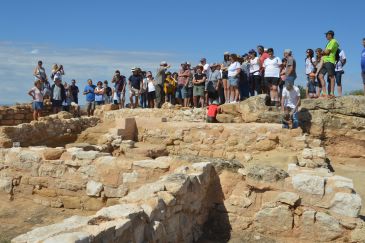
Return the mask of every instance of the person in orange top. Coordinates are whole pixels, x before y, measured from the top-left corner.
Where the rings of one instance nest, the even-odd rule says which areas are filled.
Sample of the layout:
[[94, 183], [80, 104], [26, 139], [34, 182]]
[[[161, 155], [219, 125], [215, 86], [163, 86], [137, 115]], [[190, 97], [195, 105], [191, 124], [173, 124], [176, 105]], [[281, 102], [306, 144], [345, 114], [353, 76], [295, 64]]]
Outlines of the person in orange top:
[[217, 119], [216, 118], [217, 114], [221, 112], [220, 111], [219, 102], [216, 100], [214, 100], [211, 105], [210, 104], [207, 108], [207, 123], [218, 123]]
[[173, 103], [173, 96], [175, 93], [176, 87], [176, 83], [174, 79], [172, 78], [171, 73], [172, 72], [167, 72], [166, 75], [166, 77], [164, 85], [165, 98], [165, 102], [168, 102]]

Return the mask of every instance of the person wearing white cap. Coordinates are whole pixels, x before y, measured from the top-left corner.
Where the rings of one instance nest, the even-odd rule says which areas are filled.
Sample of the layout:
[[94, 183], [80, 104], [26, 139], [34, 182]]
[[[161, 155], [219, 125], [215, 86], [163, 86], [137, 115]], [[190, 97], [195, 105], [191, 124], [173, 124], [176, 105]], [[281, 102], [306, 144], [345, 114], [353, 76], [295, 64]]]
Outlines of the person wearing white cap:
[[155, 78], [156, 82], [156, 91], [155, 89], [156, 97], [156, 102], [155, 106], [158, 108], [160, 108], [164, 102], [164, 93], [163, 89], [166, 78], [166, 70], [171, 67], [170, 66], [166, 61], [162, 61], [160, 64], [160, 66], [157, 71]]

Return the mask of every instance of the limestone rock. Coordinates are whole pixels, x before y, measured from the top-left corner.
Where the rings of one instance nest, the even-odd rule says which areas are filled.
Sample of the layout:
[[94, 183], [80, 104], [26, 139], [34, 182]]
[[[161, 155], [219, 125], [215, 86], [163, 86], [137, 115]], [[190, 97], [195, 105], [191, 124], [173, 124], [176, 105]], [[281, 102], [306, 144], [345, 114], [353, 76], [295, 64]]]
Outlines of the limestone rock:
[[325, 182], [324, 178], [319, 176], [301, 173], [302, 174], [297, 174], [292, 177], [292, 183], [294, 188], [300, 192], [302, 192], [315, 195], [321, 195], [321, 197], [324, 193], [324, 190]]
[[11, 193], [13, 186], [12, 182], [12, 178], [8, 177], [4, 177], [0, 178], [0, 191], [6, 192], [7, 193]]
[[86, 243], [90, 242], [90, 236], [88, 233], [84, 232], [74, 232], [70, 233], [65, 233], [54, 236], [49, 238], [42, 242], [47, 243], [57, 243], [61, 242], [68, 243], [75, 243], [73, 242], [82, 243]]
[[275, 182], [280, 180], [284, 180], [289, 175], [285, 171], [278, 168], [272, 166], [262, 165], [253, 165], [247, 169], [247, 177], [254, 180], [268, 182]]
[[165, 162], [166, 161], [150, 160], [140, 160], [142, 161], [137, 161], [133, 162], [133, 166], [144, 168], [155, 169], [160, 169], [164, 171], [168, 171], [170, 167], [169, 163]]
[[276, 197], [275, 201], [280, 202], [293, 206], [297, 204], [300, 198], [298, 194], [291, 192], [282, 192]]
[[293, 214], [288, 206], [280, 205], [281, 206], [270, 208], [272, 207], [265, 208], [260, 210], [255, 216], [255, 220], [254, 225], [257, 230], [262, 233], [269, 234], [279, 234], [288, 231], [292, 229], [293, 221]]
[[46, 160], [56, 160], [60, 159], [60, 158], [62, 154], [65, 150], [63, 149], [52, 148], [48, 148], [43, 151], [43, 159]]
[[358, 217], [359, 214], [361, 209], [362, 203], [361, 197], [357, 194], [352, 193], [352, 194], [348, 193], [338, 192], [333, 196], [335, 197], [331, 200], [331, 204], [330, 211], [331, 211], [338, 214], [349, 217]]
[[121, 185], [117, 187], [105, 186], [104, 187], [104, 191], [105, 197], [110, 198], [120, 198], [124, 196], [128, 193], [128, 187], [124, 185]]
[[120, 205], [116, 205], [104, 208], [98, 211], [95, 215], [98, 216], [102, 216], [114, 219], [123, 217], [132, 219], [140, 213], [143, 212], [142, 208], [140, 207], [135, 204], [118, 204]]
[[103, 188], [103, 184], [102, 183], [91, 180], [87, 183], [86, 188], [86, 194], [90, 196], [100, 196], [100, 192], [101, 192]]
[[139, 174], [135, 171], [134, 171], [130, 173], [123, 173], [123, 183], [133, 183], [137, 182]]

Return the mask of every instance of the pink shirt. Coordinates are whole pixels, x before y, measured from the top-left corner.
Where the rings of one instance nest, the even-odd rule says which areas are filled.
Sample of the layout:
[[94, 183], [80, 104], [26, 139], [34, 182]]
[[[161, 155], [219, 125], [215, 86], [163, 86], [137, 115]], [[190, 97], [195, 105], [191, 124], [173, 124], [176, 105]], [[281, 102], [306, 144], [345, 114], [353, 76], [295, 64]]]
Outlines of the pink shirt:
[[189, 79], [190, 75], [190, 70], [180, 70], [178, 76], [178, 85], [186, 85]]

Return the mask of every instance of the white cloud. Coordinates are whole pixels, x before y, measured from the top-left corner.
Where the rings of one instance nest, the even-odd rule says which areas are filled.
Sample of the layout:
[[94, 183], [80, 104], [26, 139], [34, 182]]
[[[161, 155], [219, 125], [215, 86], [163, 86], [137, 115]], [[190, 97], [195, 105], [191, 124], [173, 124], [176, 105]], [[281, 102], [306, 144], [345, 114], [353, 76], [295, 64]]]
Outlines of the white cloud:
[[65, 71], [64, 81], [69, 81], [72, 79], [76, 79], [81, 87], [85, 84], [88, 78], [95, 80], [110, 80], [115, 70], [118, 69], [126, 76], [130, 75], [130, 69], [135, 66], [138, 66], [145, 70], [155, 71], [162, 60], [167, 60], [176, 70], [179, 65], [178, 58], [178, 54], [174, 53], [131, 51], [109, 50], [78, 48], [60, 48], [44, 45], [40, 45], [29, 43], [17, 43], [6, 41], [0, 41], [0, 83], [3, 88], [3, 92], [0, 99], [0, 104], [9, 104], [17, 102], [27, 102], [30, 100], [27, 94], [28, 89], [32, 87], [34, 79], [32, 74], [38, 60], [42, 60], [48, 76], [51, 74], [51, 67], [54, 63], [63, 64]]

